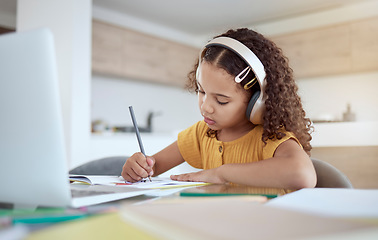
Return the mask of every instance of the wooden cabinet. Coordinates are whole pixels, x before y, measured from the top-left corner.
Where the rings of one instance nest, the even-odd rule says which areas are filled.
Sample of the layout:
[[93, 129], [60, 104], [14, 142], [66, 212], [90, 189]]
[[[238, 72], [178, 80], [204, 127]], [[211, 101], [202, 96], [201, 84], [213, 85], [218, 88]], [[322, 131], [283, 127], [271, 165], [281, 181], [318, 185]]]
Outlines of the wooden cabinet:
[[361, 72], [378, 71], [378, 17], [363, 20], [315, 29], [277, 36], [270, 37], [278, 46], [282, 48], [285, 54], [289, 59], [291, 65], [297, 78], [315, 77], [322, 76], [348, 74]]
[[188, 73], [192, 68], [198, 56], [199, 49], [145, 34], [106, 23], [94, 19], [93, 23], [92, 62], [92, 70], [94, 73], [113, 76], [130, 79], [140, 80], [158, 83], [162, 83], [181, 87], [185, 85]]
[[378, 163], [377, 159], [378, 153], [378, 146], [348, 146], [346, 147], [314, 147], [311, 152], [311, 157], [319, 159], [325, 161], [331, 164], [337, 168], [345, 174], [349, 179], [351, 181], [354, 188], [363, 188], [378, 189]]
[[377, 18], [356, 22], [350, 24], [351, 50], [351, 62], [352, 70], [357, 72], [364, 71], [378, 70], [378, 16]]
[[[92, 61], [92, 69], [94, 73], [152, 82], [167, 84], [184, 87], [186, 80], [186, 75], [191, 69], [198, 55], [199, 49], [194, 47], [167, 40], [99, 21], [94, 19], [93, 24]], [[363, 72], [378, 71], [378, 17], [330, 26], [270, 37], [284, 52], [288, 58], [297, 78], [302, 78], [349, 74]]]

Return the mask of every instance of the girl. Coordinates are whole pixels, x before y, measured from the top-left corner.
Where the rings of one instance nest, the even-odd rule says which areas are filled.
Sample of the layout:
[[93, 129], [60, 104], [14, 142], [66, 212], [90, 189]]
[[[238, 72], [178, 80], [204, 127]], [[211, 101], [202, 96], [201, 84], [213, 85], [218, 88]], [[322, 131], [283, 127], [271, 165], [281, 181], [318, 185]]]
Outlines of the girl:
[[288, 65], [288, 61], [281, 51], [274, 43], [255, 31], [243, 28], [229, 31], [215, 38], [203, 48], [200, 54], [199, 61], [188, 75], [188, 87], [198, 94], [199, 108], [204, 119], [185, 130], [179, 133], [177, 141], [151, 157], [137, 152], [129, 158], [123, 166], [122, 175], [125, 180], [134, 182], [150, 176], [156, 176], [185, 161], [194, 167], [204, 169], [203, 171], [178, 175], [172, 175], [171, 179], [181, 181], [194, 181], [214, 183], [232, 183], [263, 187], [269, 187], [285, 189], [296, 189], [314, 187], [316, 183], [316, 174], [309, 156], [311, 148], [310, 120], [306, 118], [292, 73], [292, 69]]

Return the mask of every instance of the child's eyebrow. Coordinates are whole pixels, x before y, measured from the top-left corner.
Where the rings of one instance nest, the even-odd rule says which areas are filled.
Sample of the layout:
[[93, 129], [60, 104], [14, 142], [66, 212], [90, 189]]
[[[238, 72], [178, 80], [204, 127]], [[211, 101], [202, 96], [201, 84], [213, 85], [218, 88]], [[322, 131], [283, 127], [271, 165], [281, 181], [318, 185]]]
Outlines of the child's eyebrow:
[[231, 97], [221, 94], [217, 93], [213, 94], [220, 97], [228, 98], [232, 98]]
[[[221, 97], [227, 98], [231, 98], [232, 97], [219, 93], [215, 93], [212, 95], [215, 95]], [[197, 81], [197, 86], [198, 84], [199, 88], [202, 88], [201, 84]]]

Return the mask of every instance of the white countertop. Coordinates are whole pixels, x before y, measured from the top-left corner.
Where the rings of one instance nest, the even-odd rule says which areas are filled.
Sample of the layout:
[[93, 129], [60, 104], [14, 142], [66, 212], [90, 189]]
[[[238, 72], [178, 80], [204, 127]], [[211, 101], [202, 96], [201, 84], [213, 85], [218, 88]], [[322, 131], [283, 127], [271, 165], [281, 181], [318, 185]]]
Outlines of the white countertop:
[[313, 147], [324, 147], [359, 146], [378, 146], [378, 122], [374, 121], [369, 122], [347, 122], [325, 123], [318, 123], [314, 124], [314, 133], [312, 134], [313, 138], [311, 142]]
[[[314, 124], [313, 138], [311, 142], [313, 147], [337, 147], [360, 146], [378, 146], [378, 121], [373, 121], [371, 122], [346, 122], [324, 123], [318, 123]], [[135, 133], [107, 133], [103, 134], [92, 134], [90, 145], [90, 159], [96, 159], [111, 156], [129, 156], [134, 153], [140, 151]], [[177, 136], [178, 132], [166, 133], [161, 133], [155, 132], [153, 133], [141, 133], [141, 136], [145, 150], [147, 155], [152, 155], [169, 145], [173, 142], [177, 140]]]
[[[96, 159], [111, 156], [130, 156], [136, 152], [141, 152], [138, 143], [137, 138], [135, 133], [106, 133], [104, 134], [92, 134], [90, 144], [90, 159]], [[173, 133], [141, 133], [141, 137], [145, 151], [147, 155], [152, 155], [169, 145], [177, 139], [177, 134]]]

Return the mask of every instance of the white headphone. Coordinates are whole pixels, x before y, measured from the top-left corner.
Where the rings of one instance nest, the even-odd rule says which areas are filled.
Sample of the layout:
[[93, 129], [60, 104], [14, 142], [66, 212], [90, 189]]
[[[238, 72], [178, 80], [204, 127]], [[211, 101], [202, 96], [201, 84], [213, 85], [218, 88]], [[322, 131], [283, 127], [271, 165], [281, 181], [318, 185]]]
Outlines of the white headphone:
[[252, 70], [256, 77], [244, 86], [246, 90], [258, 82], [261, 91], [256, 91], [252, 96], [248, 104], [246, 112], [246, 117], [254, 124], [262, 124], [263, 122], [262, 116], [265, 109], [265, 98], [264, 93], [266, 82], [265, 78], [266, 74], [263, 65], [259, 59], [250, 49], [240, 42], [232, 38], [226, 37], [218, 37], [208, 42], [200, 52], [199, 58], [199, 62], [196, 74], [197, 80], [199, 76], [199, 71], [202, 59], [205, 53], [206, 48], [213, 46], [220, 46], [228, 49], [235, 53], [245, 61], [248, 65], [248, 67], [235, 77], [235, 81], [239, 83], [247, 76], [250, 70]]

